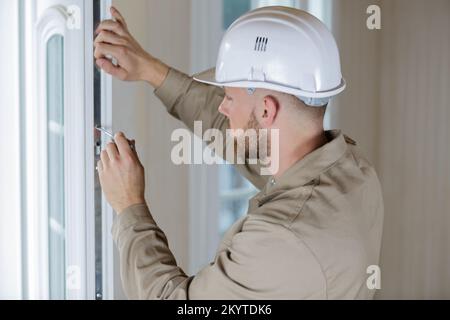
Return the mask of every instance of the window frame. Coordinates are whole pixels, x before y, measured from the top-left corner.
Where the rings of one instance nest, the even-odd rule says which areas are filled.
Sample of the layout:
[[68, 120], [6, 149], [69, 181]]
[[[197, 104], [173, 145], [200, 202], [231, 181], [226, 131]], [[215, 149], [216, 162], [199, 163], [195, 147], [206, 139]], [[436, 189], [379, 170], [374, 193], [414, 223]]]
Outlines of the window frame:
[[[115, 213], [113, 209], [107, 201], [102, 192], [101, 204], [102, 212], [102, 288], [103, 290], [101, 299], [106, 300], [112, 300], [119, 295], [122, 289], [122, 285], [120, 277], [119, 253], [115, 247], [111, 232], [112, 226], [114, 221]], [[100, 107], [101, 111], [101, 122], [103, 127], [108, 128], [113, 128], [112, 95], [112, 77], [104, 72], [101, 72], [100, 95], [101, 103]], [[101, 20], [107, 19], [111, 19], [109, 8], [112, 6], [112, 0], [100, 0], [100, 10]], [[90, 42], [92, 49], [87, 49], [86, 55], [90, 54], [93, 57], [93, 38]], [[101, 139], [102, 149], [105, 148], [109, 140]], [[94, 137], [90, 140], [94, 142]], [[92, 63], [94, 64], [93, 58]]]
[[34, 45], [36, 52], [36, 95], [37, 101], [35, 122], [37, 126], [36, 135], [29, 134], [28, 139], [35, 147], [33, 154], [37, 164], [37, 170], [29, 172], [29, 175], [35, 175], [37, 199], [35, 204], [38, 209], [37, 216], [28, 217], [35, 221], [30, 223], [30, 227], [39, 226], [34, 238], [30, 238], [29, 245], [30, 252], [39, 253], [37, 259], [30, 258], [30, 272], [38, 272], [38, 275], [28, 278], [35, 280], [36, 293], [40, 298], [49, 299], [49, 293], [48, 235], [49, 231], [48, 220], [48, 168], [47, 121], [48, 117], [47, 108], [47, 45], [49, 40], [56, 35], [62, 36], [64, 40], [64, 111], [65, 116], [64, 129], [64, 182], [66, 227], [66, 270], [71, 269], [78, 271], [74, 276], [78, 278], [79, 289], [73, 289], [67, 286], [67, 274], [66, 278], [66, 299], [80, 299], [86, 296], [86, 256], [85, 245], [86, 241], [85, 216], [79, 213], [85, 211], [85, 187], [84, 174], [85, 170], [84, 141], [78, 137], [84, 136], [84, 112], [79, 112], [81, 106], [85, 105], [84, 96], [84, 74], [78, 70], [84, 70], [84, 58], [78, 54], [77, 48], [83, 46], [84, 37], [77, 33], [81, 30], [67, 30], [67, 23], [69, 16], [64, 6], [56, 5], [46, 9], [37, 21]]
[[[27, 263], [23, 276], [24, 280], [24, 297], [31, 299], [49, 299], [48, 258], [48, 241], [47, 128], [47, 76], [46, 72], [47, 42], [54, 35], [61, 35], [64, 39], [64, 136], [65, 140], [64, 155], [66, 234], [66, 299], [95, 299], [95, 200], [94, 196], [95, 158], [93, 109], [94, 111], [93, 78], [94, 63], [93, 54], [93, 4], [90, 0], [55, 1], [51, 0], [38, 5], [46, 7], [39, 16], [36, 1], [23, 2], [22, 48], [24, 52], [31, 52], [22, 56], [24, 91], [24, 142], [27, 152], [24, 166], [26, 171], [23, 188], [23, 202], [27, 203], [22, 232], [22, 238], [26, 243], [23, 248]], [[71, 17], [68, 5], [76, 4], [80, 9], [80, 28], [69, 28], [67, 23]], [[105, 3], [109, 1], [99, 0]]]

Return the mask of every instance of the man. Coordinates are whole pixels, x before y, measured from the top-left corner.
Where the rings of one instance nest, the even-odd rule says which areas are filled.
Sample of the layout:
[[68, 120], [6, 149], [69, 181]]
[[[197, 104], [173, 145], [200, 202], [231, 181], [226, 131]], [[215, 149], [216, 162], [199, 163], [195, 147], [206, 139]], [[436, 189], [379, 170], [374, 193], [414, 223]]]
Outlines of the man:
[[[113, 227], [113, 237], [119, 247], [123, 285], [128, 298], [191, 299], [370, 299], [374, 293], [366, 284], [368, 267], [378, 264], [382, 230], [383, 206], [378, 178], [371, 164], [361, 155], [354, 142], [339, 131], [324, 132], [323, 119], [328, 100], [346, 88], [341, 75], [338, 49], [331, 34], [319, 20], [303, 11], [282, 7], [269, 7], [250, 12], [239, 19], [230, 27], [222, 42], [216, 71], [200, 74], [194, 79], [168, 66], [144, 51], [131, 35], [121, 14], [112, 7], [113, 20], [102, 22], [97, 31], [95, 55], [97, 65], [106, 72], [120, 79], [129, 81], [142, 80], [148, 82], [173, 116], [181, 120], [192, 130], [195, 120], [202, 121], [203, 128], [232, 129], [260, 128], [279, 131], [278, 151], [279, 165], [272, 177], [261, 175], [257, 165], [244, 164], [237, 167], [261, 192], [251, 199], [247, 215], [235, 223], [224, 237], [213, 262], [194, 276], [189, 277], [177, 266], [164, 234], [158, 227], [144, 199], [144, 172], [136, 153], [129, 146], [128, 140], [120, 133], [101, 155], [98, 167], [102, 187], [107, 199], [118, 214]], [[118, 65], [113, 65], [107, 57], [117, 58]]]

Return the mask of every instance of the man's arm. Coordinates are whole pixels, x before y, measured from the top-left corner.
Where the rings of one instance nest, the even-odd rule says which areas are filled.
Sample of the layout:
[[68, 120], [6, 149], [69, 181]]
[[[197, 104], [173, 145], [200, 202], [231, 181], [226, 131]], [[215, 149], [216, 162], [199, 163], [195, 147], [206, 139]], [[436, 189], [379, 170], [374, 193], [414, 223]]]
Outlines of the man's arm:
[[229, 246], [216, 254], [215, 260], [194, 276], [188, 277], [177, 265], [164, 234], [158, 227], [145, 204], [141, 204], [130, 207], [116, 217], [113, 227], [113, 237], [119, 250], [121, 266], [120, 266], [122, 282], [126, 295], [131, 299], [326, 299], [326, 280], [314, 255], [303, 242], [286, 228], [255, 219], [245, 221], [242, 231], [234, 235]]
[[231, 241], [223, 244], [214, 261], [193, 277], [189, 277], [179, 268], [171, 251], [165, 236], [151, 215], [144, 198], [145, 185], [143, 168], [136, 153], [123, 133], [117, 133], [114, 138], [115, 143], [109, 143], [106, 149], [101, 151], [101, 159], [98, 163], [99, 178], [106, 198], [118, 214], [113, 225], [113, 236], [120, 253], [120, 267], [123, 286], [128, 297], [132, 299], [219, 299], [324, 298], [326, 290], [325, 279], [315, 257], [305, 244], [292, 233], [288, 228], [264, 221], [255, 216], [247, 216], [238, 232], [230, 236]]
[[213, 128], [220, 130], [224, 135], [229, 126], [227, 118], [217, 110], [224, 98], [225, 94], [223, 89], [218, 87], [212, 86], [197, 82], [187, 75], [175, 69], [170, 68], [165, 79], [158, 88], [153, 91], [165, 106], [168, 112], [177, 119], [181, 121], [192, 131], [194, 130], [194, 121], [202, 121], [203, 131]]
[[[154, 91], [156, 95], [163, 103], [171, 115], [180, 120], [192, 131], [194, 130], [194, 121], [201, 121], [202, 125], [203, 131], [213, 128], [221, 131], [222, 137], [226, 138], [226, 130], [230, 127], [226, 117], [218, 111], [218, 107], [222, 102], [224, 98], [224, 92], [222, 88], [217, 87], [197, 82], [191, 77], [181, 72], [171, 68], [168, 73], [166, 78], [162, 84]], [[259, 189], [262, 189], [267, 182], [268, 176], [260, 175], [260, 166], [247, 164], [235, 164], [236, 169], [253, 184]], [[223, 141], [224, 148], [221, 155], [226, 156], [226, 141]]]
[[[201, 121], [203, 131], [214, 128], [220, 130], [225, 139], [225, 131], [228, 127], [228, 119], [217, 110], [224, 97], [224, 90], [220, 88], [196, 82], [193, 78], [168, 66], [145, 51], [134, 38], [129, 31], [124, 18], [116, 9], [112, 7], [111, 14], [117, 21], [109, 20], [104, 21], [98, 26], [95, 42], [95, 52], [96, 64], [104, 71], [121, 80], [128, 81], [145, 81], [155, 88], [155, 93], [163, 103], [171, 115], [180, 120], [193, 131], [194, 121]], [[268, 176], [260, 176], [260, 167], [256, 165], [240, 164], [235, 167], [251, 182], [259, 189], [262, 189], [267, 182]], [[118, 62], [117, 66], [113, 65], [107, 56], [113, 56]], [[223, 145], [227, 146], [224, 140]]]

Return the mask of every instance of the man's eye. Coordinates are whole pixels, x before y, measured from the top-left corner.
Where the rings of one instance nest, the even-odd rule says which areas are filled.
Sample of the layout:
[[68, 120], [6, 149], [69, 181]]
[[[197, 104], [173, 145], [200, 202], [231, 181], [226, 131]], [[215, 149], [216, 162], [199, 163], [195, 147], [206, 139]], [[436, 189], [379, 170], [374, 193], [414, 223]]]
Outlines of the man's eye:
[[228, 101], [232, 101], [232, 98], [230, 96], [226, 95], [226, 98]]

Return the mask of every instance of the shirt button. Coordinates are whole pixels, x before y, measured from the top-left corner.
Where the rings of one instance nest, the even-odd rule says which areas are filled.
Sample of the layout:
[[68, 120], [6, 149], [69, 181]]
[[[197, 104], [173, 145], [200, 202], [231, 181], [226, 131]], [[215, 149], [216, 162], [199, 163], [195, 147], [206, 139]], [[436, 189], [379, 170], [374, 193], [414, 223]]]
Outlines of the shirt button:
[[270, 183], [273, 187], [276, 183], [276, 182], [274, 178], [273, 177], [270, 179]]

